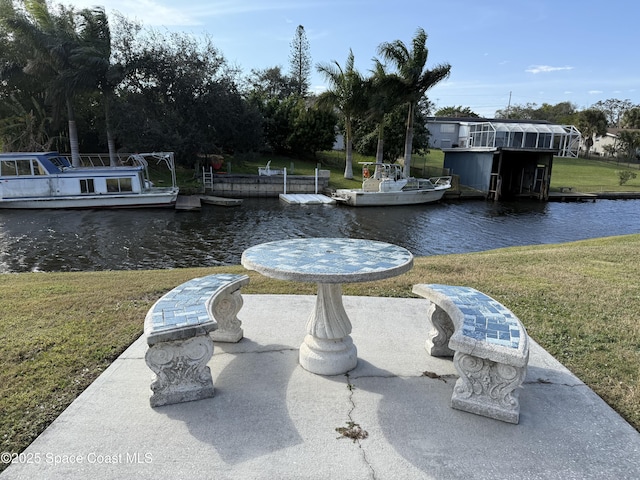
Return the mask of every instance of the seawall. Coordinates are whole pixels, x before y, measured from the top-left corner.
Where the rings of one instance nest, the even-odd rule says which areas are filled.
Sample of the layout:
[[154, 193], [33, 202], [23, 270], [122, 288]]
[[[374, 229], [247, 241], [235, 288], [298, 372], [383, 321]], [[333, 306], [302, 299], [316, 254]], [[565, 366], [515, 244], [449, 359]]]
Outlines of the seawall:
[[[284, 175], [268, 175], [232, 174], [215, 174], [213, 180], [213, 189], [207, 188], [205, 193], [223, 197], [238, 197], [242, 198], [253, 197], [277, 197], [284, 192]], [[295, 175], [286, 175], [286, 193], [316, 193], [316, 180], [315, 176]], [[330, 170], [319, 170], [317, 182], [317, 194], [328, 188]]]

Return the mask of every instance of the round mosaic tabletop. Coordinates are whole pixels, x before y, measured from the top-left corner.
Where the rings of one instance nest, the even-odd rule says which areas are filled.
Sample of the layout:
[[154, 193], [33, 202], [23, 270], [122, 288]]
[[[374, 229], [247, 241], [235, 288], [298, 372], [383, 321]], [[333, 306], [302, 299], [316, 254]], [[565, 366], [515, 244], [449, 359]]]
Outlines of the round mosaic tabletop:
[[325, 283], [344, 283], [371, 281], [400, 275], [413, 267], [413, 255], [407, 249], [387, 243], [372, 240], [340, 238], [306, 238], [275, 241], [256, 245], [244, 251], [241, 262], [245, 268], [256, 271], [268, 277], [284, 280]]

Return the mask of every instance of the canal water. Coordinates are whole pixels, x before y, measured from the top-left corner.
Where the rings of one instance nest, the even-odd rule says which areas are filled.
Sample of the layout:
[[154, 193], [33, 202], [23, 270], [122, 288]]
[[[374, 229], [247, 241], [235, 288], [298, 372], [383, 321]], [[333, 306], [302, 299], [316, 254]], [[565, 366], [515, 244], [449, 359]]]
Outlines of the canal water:
[[497, 203], [482, 201], [466, 201], [422, 206], [357, 208], [321, 205], [302, 206], [285, 204], [277, 199], [245, 199], [240, 207], [224, 207], [204, 205], [200, 211], [181, 211], [156, 209], [118, 210], [0, 211], [0, 273], [39, 271], [79, 271], [155, 269], [239, 264], [242, 251], [252, 245], [278, 239], [308, 237], [336, 237], [367, 238], [401, 245], [417, 256], [472, 252], [512, 246], [558, 243], [607, 236], [640, 233], [640, 200], [601, 200], [583, 203]]

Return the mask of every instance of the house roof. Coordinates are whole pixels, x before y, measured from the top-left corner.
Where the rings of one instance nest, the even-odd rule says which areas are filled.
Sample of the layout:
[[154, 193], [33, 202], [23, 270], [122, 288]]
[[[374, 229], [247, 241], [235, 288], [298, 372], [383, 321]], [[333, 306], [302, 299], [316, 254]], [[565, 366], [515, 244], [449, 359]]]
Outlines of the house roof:
[[520, 123], [533, 124], [541, 124], [552, 125], [552, 123], [545, 120], [517, 119], [492, 118], [476, 117], [437, 117], [427, 117], [427, 122], [432, 122], [473, 123], [482, 123], [486, 122], [495, 123], [503, 123], [516, 124]]
[[617, 137], [621, 131], [638, 132], [640, 132], [640, 129], [617, 128], [616, 128], [607, 128], [607, 135], [611, 135]]

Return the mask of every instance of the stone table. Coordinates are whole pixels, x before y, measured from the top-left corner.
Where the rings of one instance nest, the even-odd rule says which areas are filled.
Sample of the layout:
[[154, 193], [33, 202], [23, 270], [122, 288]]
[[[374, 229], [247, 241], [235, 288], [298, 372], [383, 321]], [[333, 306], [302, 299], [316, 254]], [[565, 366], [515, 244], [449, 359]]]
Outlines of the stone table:
[[323, 375], [334, 375], [346, 373], [357, 365], [357, 351], [350, 336], [352, 326], [342, 302], [342, 283], [373, 281], [400, 275], [413, 267], [413, 255], [404, 248], [384, 242], [360, 239], [336, 238], [305, 238], [269, 242], [251, 247], [243, 252], [241, 262], [244, 267], [274, 279], [302, 282], [315, 282], [318, 286], [316, 304], [307, 322], [307, 334], [300, 348], [299, 361], [302, 367], [311, 372]]

